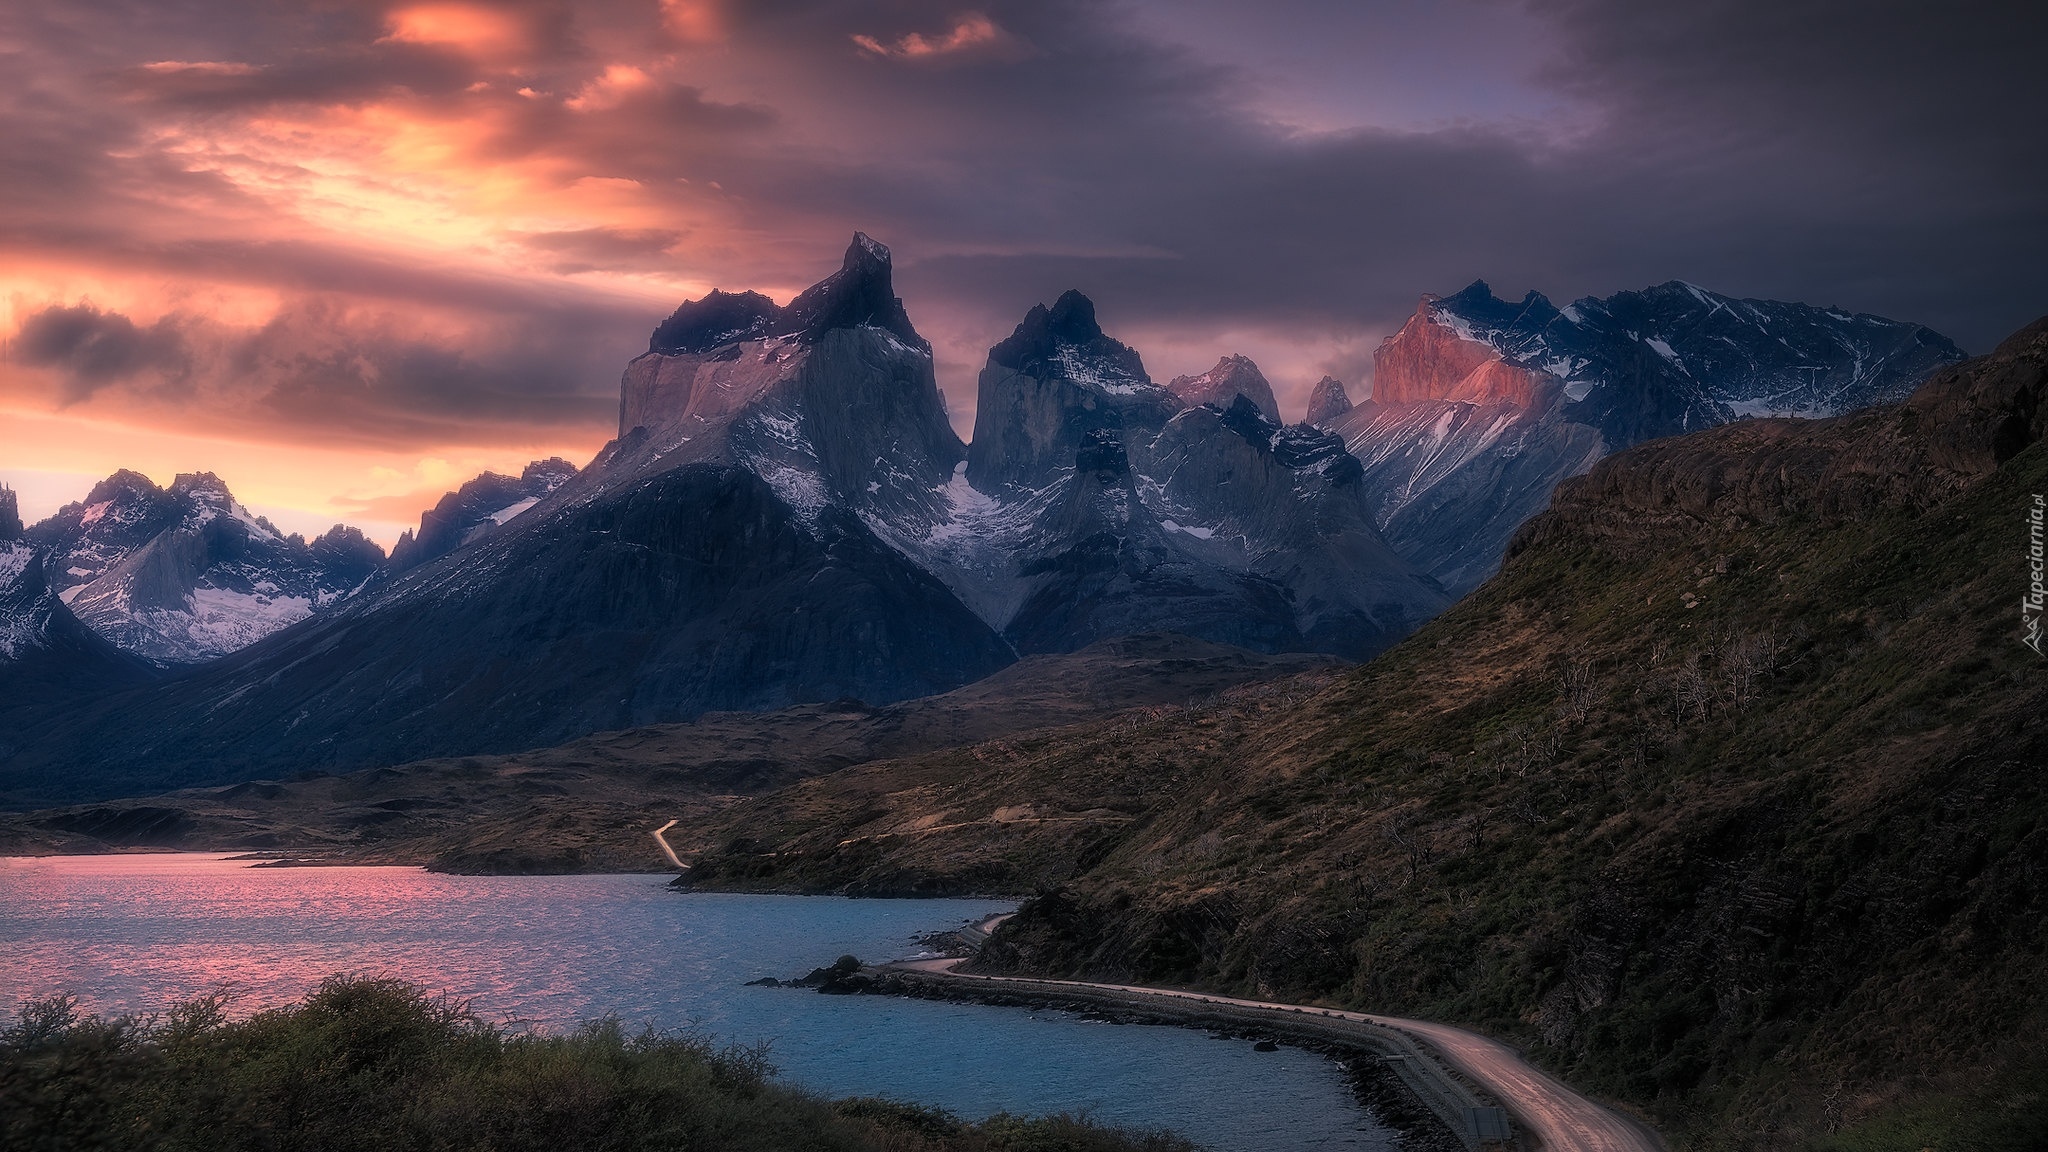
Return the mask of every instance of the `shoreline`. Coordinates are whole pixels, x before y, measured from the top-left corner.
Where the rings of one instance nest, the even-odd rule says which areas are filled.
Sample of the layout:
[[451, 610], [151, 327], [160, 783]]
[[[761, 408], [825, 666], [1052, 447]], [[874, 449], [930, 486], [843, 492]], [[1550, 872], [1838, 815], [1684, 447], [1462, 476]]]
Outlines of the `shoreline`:
[[[1379, 1079], [1413, 1101], [1454, 1148], [1541, 1148], [1553, 1152], [1665, 1152], [1661, 1136], [1639, 1120], [1599, 1104], [1526, 1062], [1513, 1048], [1482, 1034], [1431, 1022], [1308, 1006], [1279, 1004], [1179, 990], [1021, 977], [979, 975], [954, 971], [964, 957], [895, 963], [872, 968], [876, 992], [1016, 1006], [1043, 1004], [1239, 1035], [1265, 1035], [1340, 1057], [1357, 1072], [1374, 1064], [1392, 1074]], [[1509, 1120], [1510, 1140], [1488, 1139], [1500, 1117], [1487, 1115], [1486, 1109], [1501, 1109]], [[1382, 1103], [1383, 1093], [1360, 1093], [1370, 1103]]]
[[1038, 1010], [1064, 1011], [1111, 1023], [1177, 1027], [1202, 1030], [1216, 1036], [1256, 1043], [1280, 1043], [1318, 1053], [1343, 1065], [1359, 1104], [1380, 1124], [1401, 1134], [1404, 1146], [1423, 1152], [1464, 1152], [1481, 1146], [1460, 1136], [1463, 1126], [1457, 1112], [1435, 1106], [1403, 1076], [1397, 1061], [1352, 1037], [1322, 1034], [1261, 1019], [1161, 1005], [1117, 1003], [1026, 988], [974, 987], [917, 979], [902, 969], [878, 968], [871, 994]]

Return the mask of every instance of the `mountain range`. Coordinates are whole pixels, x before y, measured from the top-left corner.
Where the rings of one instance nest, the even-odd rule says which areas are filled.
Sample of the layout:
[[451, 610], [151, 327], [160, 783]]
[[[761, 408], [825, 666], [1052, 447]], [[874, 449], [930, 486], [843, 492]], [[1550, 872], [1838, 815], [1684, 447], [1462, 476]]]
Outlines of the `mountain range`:
[[1501, 301], [1482, 280], [1449, 297], [1425, 296], [1407, 322], [1375, 351], [1372, 396], [1354, 406], [1337, 380], [1325, 378], [1312, 394], [1310, 422], [1338, 433], [1362, 464], [1374, 522], [1398, 551], [1459, 596], [1494, 572], [1515, 529], [1546, 506], [1559, 480], [1584, 472], [1604, 455], [1648, 440], [1763, 416], [1825, 417], [1873, 404], [1900, 401], [1934, 370], [1964, 358], [1952, 341], [1922, 326], [1801, 304], [1729, 298], [1683, 282], [1577, 301], [1561, 310], [1533, 291], [1518, 303]]
[[576, 465], [557, 457], [533, 462], [517, 478], [488, 471], [460, 486], [423, 514], [418, 531], [406, 531], [394, 545], [383, 574], [396, 575], [472, 543], [523, 514], [577, 473]]
[[540, 460], [516, 478], [486, 474], [445, 497], [386, 558], [350, 528], [305, 543], [248, 514], [211, 475], [182, 476], [167, 490], [122, 472], [40, 525], [11, 527], [5, 677], [62, 664], [35, 700], [0, 706], [0, 786], [16, 804], [543, 746], [596, 731], [845, 698], [877, 704], [948, 691], [1029, 654], [1070, 652], [1108, 638], [1163, 630], [1266, 652], [1308, 651], [1364, 660], [1408, 635], [1496, 565], [1514, 528], [1544, 505], [1554, 484], [1622, 444], [1771, 408], [1819, 411], [1890, 396], [1961, 352], [1924, 328], [1797, 306], [1728, 300], [1680, 284], [1554, 309], [1539, 296], [1506, 306], [1481, 285], [1424, 305], [1376, 356], [1375, 396], [1356, 405], [1328, 378], [1311, 401], [1320, 423], [1282, 424], [1272, 388], [1249, 358], [1228, 356], [1204, 374], [1153, 382], [1138, 352], [1104, 332], [1092, 301], [1077, 291], [1032, 309], [981, 370], [972, 443], [952, 432], [925, 342], [894, 293], [889, 250], [857, 234], [836, 272], [782, 306], [760, 293], [714, 291], [666, 318], [622, 376], [619, 433], [587, 467]]
[[230, 653], [303, 619], [363, 587], [384, 563], [384, 552], [355, 529], [339, 526], [311, 541], [283, 532], [237, 503], [219, 478], [207, 473], [179, 475], [167, 490], [134, 472], [121, 471], [94, 486], [83, 501], [68, 505], [30, 529], [14, 524], [11, 538], [38, 553], [45, 585], [85, 625], [116, 646], [160, 667], [203, 662]]

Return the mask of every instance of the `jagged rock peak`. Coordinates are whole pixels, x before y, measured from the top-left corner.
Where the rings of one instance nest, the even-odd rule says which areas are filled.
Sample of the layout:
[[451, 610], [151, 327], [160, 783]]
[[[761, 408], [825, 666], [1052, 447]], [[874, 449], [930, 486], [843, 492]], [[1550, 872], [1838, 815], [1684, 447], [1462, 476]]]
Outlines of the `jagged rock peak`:
[[547, 483], [550, 491], [561, 482], [575, 476], [579, 470], [575, 464], [561, 457], [553, 457], [531, 462], [524, 468], [521, 479], [529, 483], [540, 482]]
[[1305, 424], [1287, 426], [1267, 416], [1247, 397], [1238, 394], [1221, 414], [1221, 424], [1256, 449], [1268, 454], [1280, 465], [1296, 471], [1312, 470], [1338, 483], [1356, 481], [1363, 472], [1359, 462], [1349, 454], [1342, 435]]
[[12, 541], [22, 536], [24, 527], [19, 514], [17, 493], [10, 487], [0, 483], [0, 541]]
[[87, 506], [117, 499], [123, 496], [139, 496], [152, 497], [162, 495], [164, 491], [145, 475], [126, 469], [121, 469], [94, 485], [83, 502]]
[[1042, 379], [1062, 377], [1084, 384], [1121, 383], [1151, 385], [1138, 352], [1105, 334], [1100, 327], [1092, 300], [1075, 289], [1063, 293], [1050, 309], [1034, 304], [1012, 335], [990, 349], [990, 363]]
[[676, 354], [706, 350], [737, 341], [764, 337], [782, 311], [769, 297], [754, 291], [735, 293], [714, 289], [701, 299], [684, 303], [655, 329], [650, 342], [650, 352]]
[[172, 495], [191, 499], [197, 502], [224, 507], [234, 499], [226, 483], [212, 472], [184, 473], [176, 475], [169, 490]]
[[857, 231], [843, 258], [841, 269], [796, 297], [786, 309], [792, 332], [810, 340], [831, 329], [867, 326], [885, 329], [913, 345], [929, 348], [911, 324], [900, 299], [894, 295], [890, 249]]
[[1189, 405], [1212, 404], [1227, 409], [1238, 396], [1247, 399], [1261, 412], [1276, 422], [1280, 420], [1278, 405], [1269, 383], [1252, 360], [1242, 355], [1226, 355], [1212, 368], [1202, 375], [1174, 377], [1167, 387]]
[[699, 300], [687, 301], [657, 327], [650, 341], [650, 352], [671, 355], [701, 353], [739, 341], [792, 336], [809, 341], [833, 329], [869, 326], [883, 329], [920, 349], [929, 350], [929, 344], [916, 332], [893, 288], [892, 259], [888, 248], [857, 231], [843, 258], [840, 269], [795, 297], [787, 307], [777, 306], [771, 298], [752, 290], [732, 293], [717, 288]]
[[[1482, 278], [1478, 278], [1461, 290], [1447, 298], [1455, 302], [1470, 302], [1496, 299], [1487, 281]], [[1433, 294], [1426, 294], [1433, 299]]]
[[389, 570], [396, 574], [453, 551], [474, 538], [519, 517], [578, 473], [577, 467], [560, 457], [530, 462], [517, 478], [486, 471], [443, 496], [433, 508], [423, 513], [419, 530], [403, 533], [390, 554]]
[[1055, 337], [1067, 343], [1083, 344], [1105, 336], [1096, 317], [1095, 307], [1091, 299], [1076, 289], [1068, 289], [1058, 298], [1047, 316], [1048, 327]]
[[1223, 424], [1248, 441], [1256, 444], [1267, 445], [1281, 429], [1279, 421], [1269, 418], [1249, 398], [1240, 394], [1234, 396], [1227, 405], [1216, 405], [1223, 410]]
[[309, 555], [322, 569], [334, 586], [344, 588], [358, 586], [375, 574], [385, 563], [386, 555], [382, 547], [352, 526], [337, 523], [326, 532], [314, 538], [308, 546]]
[[1307, 424], [1318, 425], [1337, 419], [1352, 409], [1353, 405], [1344, 384], [1332, 376], [1324, 375], [1312, 389], [1304, 419]]

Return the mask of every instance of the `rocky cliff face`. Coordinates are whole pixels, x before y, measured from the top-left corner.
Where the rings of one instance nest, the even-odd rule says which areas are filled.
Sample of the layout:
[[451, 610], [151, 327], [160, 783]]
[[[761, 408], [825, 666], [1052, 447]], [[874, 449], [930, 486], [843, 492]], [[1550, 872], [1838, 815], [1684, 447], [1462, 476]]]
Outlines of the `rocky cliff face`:
[[1105, 432], [1120, 443], [1124, 427], [1157, 427], [1184, 405], [1176, 395], [1152, 382], [1137, 352], [1104, 334], [1097, 321], [1093, 302], [1077, 291], [1067, 291], [1049, 308], [1034, 306], [1010, 337], [993, 347], [979, 380], [977, 416], [964, 477], [975, 490], [995, 497], [1039, 491], [1073, 467], [1076, 454], [1091, 434]]
[[[1270, 416], [1271, 392], [1250, 360], [1229, 357], [1212, 373], [1164, 388], [1150, 381], [1137, 354], [1103, 332], [1088, 298], [1069, 291], [1050, 308], [1034, 307], [1010, 338], [994, 347], [981, 377], [976, 431], [960, 481], [947, 488], [947, 508], [929, 525], [907, 525], [894, 537], [1023, 652], [1071, 650], [1103, 637], [1161, 628], [1267, 651], [1313, 649], [1357, 658], [1382, 648], [1448, 603], [1441, 590], [1388, 548], [1364, 512], [1358, 466], [1338, 438], [1306, 427], [1284, 428]], [[1193, 401], [1229, 392], [1223, 405]]]
[[1920, 326], [1782, 302], [1731, 299], [1679, 282], [1557, 308], [1536, 292], [1516, 304], [1498, 300], [1482, 281], [1451, 297], [1424, 297], [1413, 316], [1376, 351], [1372, 400], [1329, 420], [1367, 467], [1365, 485], [1375, 522], [1399, 550], [1455, 592], [1469, 590], [1493, 572], [1516, 526], [1541, 510], [1559, 480], [1581, 473], [1603, 454], [1643, 441], [1760, 415], [1818, 416], [1903, 397], [1927, 373], [1962, 356], [1952, 343]]
[[1386, 339], [1375, 353], [1375, 371], [1372, 398], [1382, 405], [1401, 405], [1434, 400], [1449, 400], [1461, 392], [1465, 381], [1484, 366], [1501, 361], [1499, 350], [1472, 335], [1469, 328], [1456, 322], [1454, 313], [1439, 309], [1437, 297], [1425, 296], [1412, 316], [1395, 335]]
[[339, 526], [311, 542], [285, 534], [241, 506], [218, 478], [206, 473], [181, 475], [165, 490], [137, 473], [122, 471], [95, 486], [82, 503], [68, 505], [24, 534], [40, 550], [46, 583], [78, 619], [107, 641], [160, 667], [200, 663], [237, 650], [328, 607], [362, 587], [384, 560], [382, 551], [355, 529]]
[[[789, 506], [808, 517], [834, 506], [890, 524], [902, 519], [929, 520], [940, 502], [938, 492], [965, 457], [965, 449], [949, 425], [935, 380], [929, 343], [918, 335], [893, 293], [889, 250], [858, 233], [838, 271], [782, 308], [751, 307], [762, 316], [749, 338], [713, 343], [726, 332], [725, 304], [687, 303], [662, 326], [649, 352], [629, 364], [622, 382], [621, 438], [607, 456], [598, 485], [616, 485], [625, 475], [647, 475], [688, 463], [740, 466], [764, 479]], [[571, 493], [587, 493], [590, 484], [570, 484]]]
[[576, 466], [565, 460], [552, 458], [530, 463], [517, 478], [486, 472], [447, 494], [423, 516], [418, 531], [404, 533], [394, 547], [384, 570], [392, 576], [451, 552], [486, 535], [528, 511], [578, 472]]
[[1174, 377], [1167, 387], [1188, 406], [1211, 405], [1227, 410], [1242, 395], [1266, 418], [1278, 423], [1283, 421], [1270, 385], [1252, 360], [1242, 355], [1229, 355], [1221, 358], [1215, 367], [1202, 375]]

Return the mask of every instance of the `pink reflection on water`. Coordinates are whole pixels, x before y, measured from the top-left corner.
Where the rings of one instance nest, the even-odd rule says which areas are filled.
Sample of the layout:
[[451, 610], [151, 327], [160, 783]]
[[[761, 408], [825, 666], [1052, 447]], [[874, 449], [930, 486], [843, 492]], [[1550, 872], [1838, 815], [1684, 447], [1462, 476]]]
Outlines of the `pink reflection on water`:
[[[533, 928], [534, 903], [502, 878], [453, 877], [398, 867], [260, 868], [218, 854], [0, 859], [0, 1005], [60, 992], [82, 993], [90, 1007], [101, 1012], [152, 1012], [193, 996], [225, 988], [234, 994], [233, 1011], [248, 1012], [295, 1000], [332, 973], [401, 977], [435, 990], [566, 1020], [589, 1007], [571, 992], [566, 1003], [550, 1003], [545, 973], [535, 973], [532, 954], [521, 954], [517, 982], [503, 962], [509, 939]], [[601, 962], [572, 929], [567, 940], [550, 940], [551, 966], [571, 968]]]
[[615, 1010], [628, 1024], [692, 1028], [739, 1043], [776, 1042], [774, 1060], [792, 1081], [833, 1096], [886, 1095], [936, 1104], [972, 1116], [1091, 1109], [1110, 1123], [1182, 1127], [1221, 1149], [1390, 1147], [1385, 1135], [1355, 1108], [1341, 1071], [1309, 1052], [1258, 1053], [1181, 1029], [1105, 1028], [1061, 1015], [931, 1001], [833, 997], [746, 985], [762, 975], [789, 976], [847, 953], [876, 958], [905, 955], [917, 934], [1006, 910], [983, 901], [873, 901], [672, 893], [658, 876], [460, 877], [399, 868], [256, 868], [218, 856], [158, 855], [0, 861], [0, 1013], [27, 996], [75, 991], [92, 1011], [148, 1013], [227, 984], [240, 994], [230, 1009], [241, 1014], [293, 1000], [333, 972], [397, 976], [471, 1002], [486, 1019], [519, 1021], [550, 1030]]

